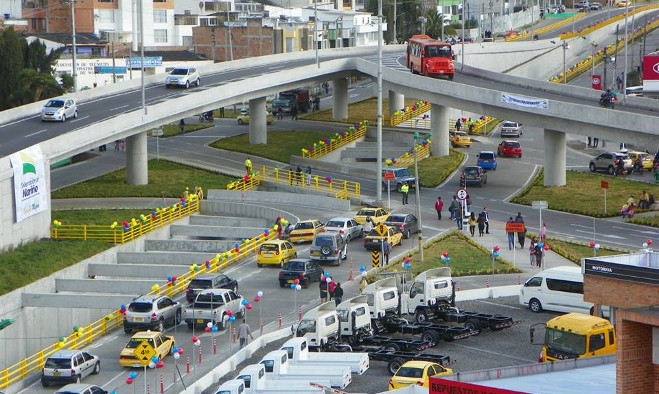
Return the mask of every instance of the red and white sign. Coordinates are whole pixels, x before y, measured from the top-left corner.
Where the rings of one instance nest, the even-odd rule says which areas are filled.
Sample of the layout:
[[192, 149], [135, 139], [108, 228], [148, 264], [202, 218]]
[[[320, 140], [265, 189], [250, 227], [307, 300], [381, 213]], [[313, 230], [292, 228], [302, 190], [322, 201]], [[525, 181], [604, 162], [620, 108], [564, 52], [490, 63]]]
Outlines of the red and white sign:
[[659, 91], [659, 56], [655, 55], [648, 55], [643, 57], [643, 92], [654, 92]]
[[429, 380], [430, 385], [429, 390], [429, 394], [527, 394], [524, 392], [514, 391], [503, 389], [495, 388], [479, 385], [442, 379], [434, 377], [430, 377]]
[[462, 188], [457, 190], [456, 195], [457, 199], [462, 201], [467, 199], [468, 197], [468, 193], [466, 189], [462, 189]]
[[592, 78], [591, 82], [592, 84], [592, 88], [596, 90], [602, 90], [602, 79], [601, 75], [593, 75]]

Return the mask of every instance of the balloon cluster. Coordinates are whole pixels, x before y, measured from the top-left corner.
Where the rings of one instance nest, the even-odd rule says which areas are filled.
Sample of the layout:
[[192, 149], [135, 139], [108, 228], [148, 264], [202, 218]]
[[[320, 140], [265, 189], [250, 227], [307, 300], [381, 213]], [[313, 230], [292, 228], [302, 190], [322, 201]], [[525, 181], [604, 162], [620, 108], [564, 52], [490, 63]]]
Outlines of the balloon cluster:
[[176, 276], [168, 276], [167, 279], [168, 285], [172, 286], [176, 284], [177, 278]]
[[260, 301], [263, 295], [263, 293], [262, 291], [258, 291], [255, 296], [254, 298], [254, 302], [257, 303]]
[[364, 129], [364, 132], [369, 122], [365, 120], [359, 123], [356, 123], [345, 131], [340, 131], [332, 136], [332, 137], [321, 140], [306, 148], [302, 148], [302, 152], [303, 156], [312, 153], [321, 146], [330, 145], [334, 143], [339, 142], [351, 134]]
[[204, 330], [207, 333], [215, 333], [218, 331], [218, 327], [214, 325], [213, 324], [212, 322], [208, 322]]
[[326, 176], [325, 179], [328, 183], [331, 183], [333, 179], [334, 178], [330, 175], [328, 176]]
[[61, 222], [57, 220], [53, 220], [53, 226], [56, 230], [57, 229], [63, 224]]
[[126, 312], [126, 305], [122, 304], [120, 307], [120, 312], [121, 314], [125, 314]]
[[66, 338], [62, 337], [60, 337], [58, 338], [57, 347], [60, 348], [61, 348], [65, 346], [66, 342]]
[[176, 361], [177, 360], [178, 360], [183, 353], [183, 349], [182, 348], [174, 347], [172, 350], [173, 355]]
[[405, 269], [409, 269], [411, 268], [411, 264], [408, 262], [403, 262], [402, 267]]
[[447, 252], [443, 252], [440, 258], [447, 264], [449, 264], [450, 260], [450, 258]]
[[137, 378], [138, 374], [137, 372], [131, 372], [126, 380], [126, 384], [129, 385], [133, 384], [135, 379]]
[[392, 165], [396, 164], [397, 160], [396, 158], [389, 158], [391, 159], [386, 159], [385, 164], [389, 167], [394, 166]]
[[232, 323], [235, 322], [236, 319], [231, 310], [227, 310], [226, 315], [228, 317], [227, 320]]
[[76, 337], [81, 337], [83, 334], [83, 328], [76, 325], [77, 326], [73, 326], [73, 335], [78, 336]]
[[653, 241], [651, 239], [647, 239], [642, 245], [643, 248], [646, 249], [650, 246], [652, 245]]
[[494, 258], [497, 258], [499, 256], [499, 252], [500, 248], [499, 246], [494, 246], [493, 251], [492, 249], [492, 254]]
[[196, 346], [200, 346], [201, 344], [200, 339], [198, 337], [194, 336], [191, 338], [191, 342]]
[[[297, 291], [301, 290], [300, 280], [299, 279], [295, 279], [294, 281], [295, 282], [290, 284], [290, 288]], [[324, 274], [326, 275], [325, 278], [328, 277], [328, 274]]]
[[590, 242], [589, 245], [592, 248], [596, 249], [596, 250], [601, 248], [600, 244], [594, 242]]
[[[549, 246], [543, 243], [544, 242], [540, 242], [538, 243], [538, 247], [539, 247], [546, 251], [549, 250]], [[597, 245], [597, 249], [599, 249], [599, 245]]]

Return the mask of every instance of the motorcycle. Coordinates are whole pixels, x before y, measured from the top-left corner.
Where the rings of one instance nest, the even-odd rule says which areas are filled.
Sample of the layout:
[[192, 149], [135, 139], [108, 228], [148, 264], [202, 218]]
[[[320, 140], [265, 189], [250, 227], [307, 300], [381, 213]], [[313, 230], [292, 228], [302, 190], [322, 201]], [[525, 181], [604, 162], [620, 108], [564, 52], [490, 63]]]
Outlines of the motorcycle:
[[614, 104], [613, 100], [610, 99], [600, 98], [599, 103], [600, 107], [614, 109]]
[[214, 121], [212, 110], [207, 112], [203, 113], [199, 116], [199, 122], [202, 123], [206, 122], [213, 123]]

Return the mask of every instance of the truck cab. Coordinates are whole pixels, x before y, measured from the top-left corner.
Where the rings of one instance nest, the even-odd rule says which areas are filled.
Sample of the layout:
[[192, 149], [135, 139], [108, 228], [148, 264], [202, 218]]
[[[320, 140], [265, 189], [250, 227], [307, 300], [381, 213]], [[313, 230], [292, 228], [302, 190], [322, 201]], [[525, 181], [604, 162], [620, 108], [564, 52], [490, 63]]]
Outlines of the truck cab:
[[[543, 349], [538, 362], [545, 362], [561, 360], [591, 357], [614, 354], [616, 353], [615, 329], [608, 320], [594, 316], [577, 313], [569, 313], [549, 320], [545, 325], [545, 336]], [[531, 340], [535, 328], [531, 327]]]
[[303, 337], [307, 339], [310, 347], [316, 348], [325, 346], [332, 339], [338, 339], [339, 335], [339, 316], [336, 310], [335, 303], [331, 301], [322, 304], [306, 313], [302, 319], [294, 330], [296, 337]]
[[409, 291], [401, 294], [401, 308], [403, 313], [414, 315], [417, 322], [422, 323], [427, 322], [429, 313], [433, 309], [443, 303], [444, 304], [452, 302], [453, 296], [453, 289], [450, 267], [440, 267], [442, 268], [431, 269], [421, 273], [414, 279]]
[[[266, 377], [265, 366], [262, 364], [252, 364], [242, 369], [238, 375], [234, 380], [239, 380], [243, 381], [247, 394], [252, 393], [257, 393], [276, 392], [281, 393], [285, 392], [290, 393], [309, 393], [316, 392], [321, 393], [323, 390], [311, 388], [309, 380], [268, 380]], [[316, 384], [330, 385], [329, 381], [320, 381]]]
[[399, 292], [396, 284], [397, 282], [395, 277], [382, 279], [370, 284], [362, 291], [362, 295], [366, 296], [371, 318], [377, 319], [383, 317], [388, 314], [393, 314], [398, 312], [399, 304]]
[[372, 333], [370, 309], [368, 303], [368, 298], [365, 294], [360, 296], [354, 297], [339, 304], [336, 308], [339, 317], [340, 325], [340, 335], [343, 337], [351, 337], [359, 335], [371, 335]]

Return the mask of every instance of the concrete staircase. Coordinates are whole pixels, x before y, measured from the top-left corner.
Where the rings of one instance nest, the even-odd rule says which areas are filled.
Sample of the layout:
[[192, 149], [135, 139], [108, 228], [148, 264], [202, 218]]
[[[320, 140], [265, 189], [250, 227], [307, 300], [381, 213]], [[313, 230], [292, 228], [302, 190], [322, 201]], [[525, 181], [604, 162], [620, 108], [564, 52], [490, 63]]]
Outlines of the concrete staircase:
[[[341, 159], [343, 160], [347, 159], [357, 161], [375, 161], [377, 158], [377, 149], [376, 142], [371, 140], [366, 140], [357, 143], [355, 147], [347, 148], [341, 151]], [[403, 154], [410, 149], [410, 145], [405, 145], [404, 143], [396, 141], [389, 141], [383, 144], [383, 157], [389, 158], [392, 157], [397, 157]]]

